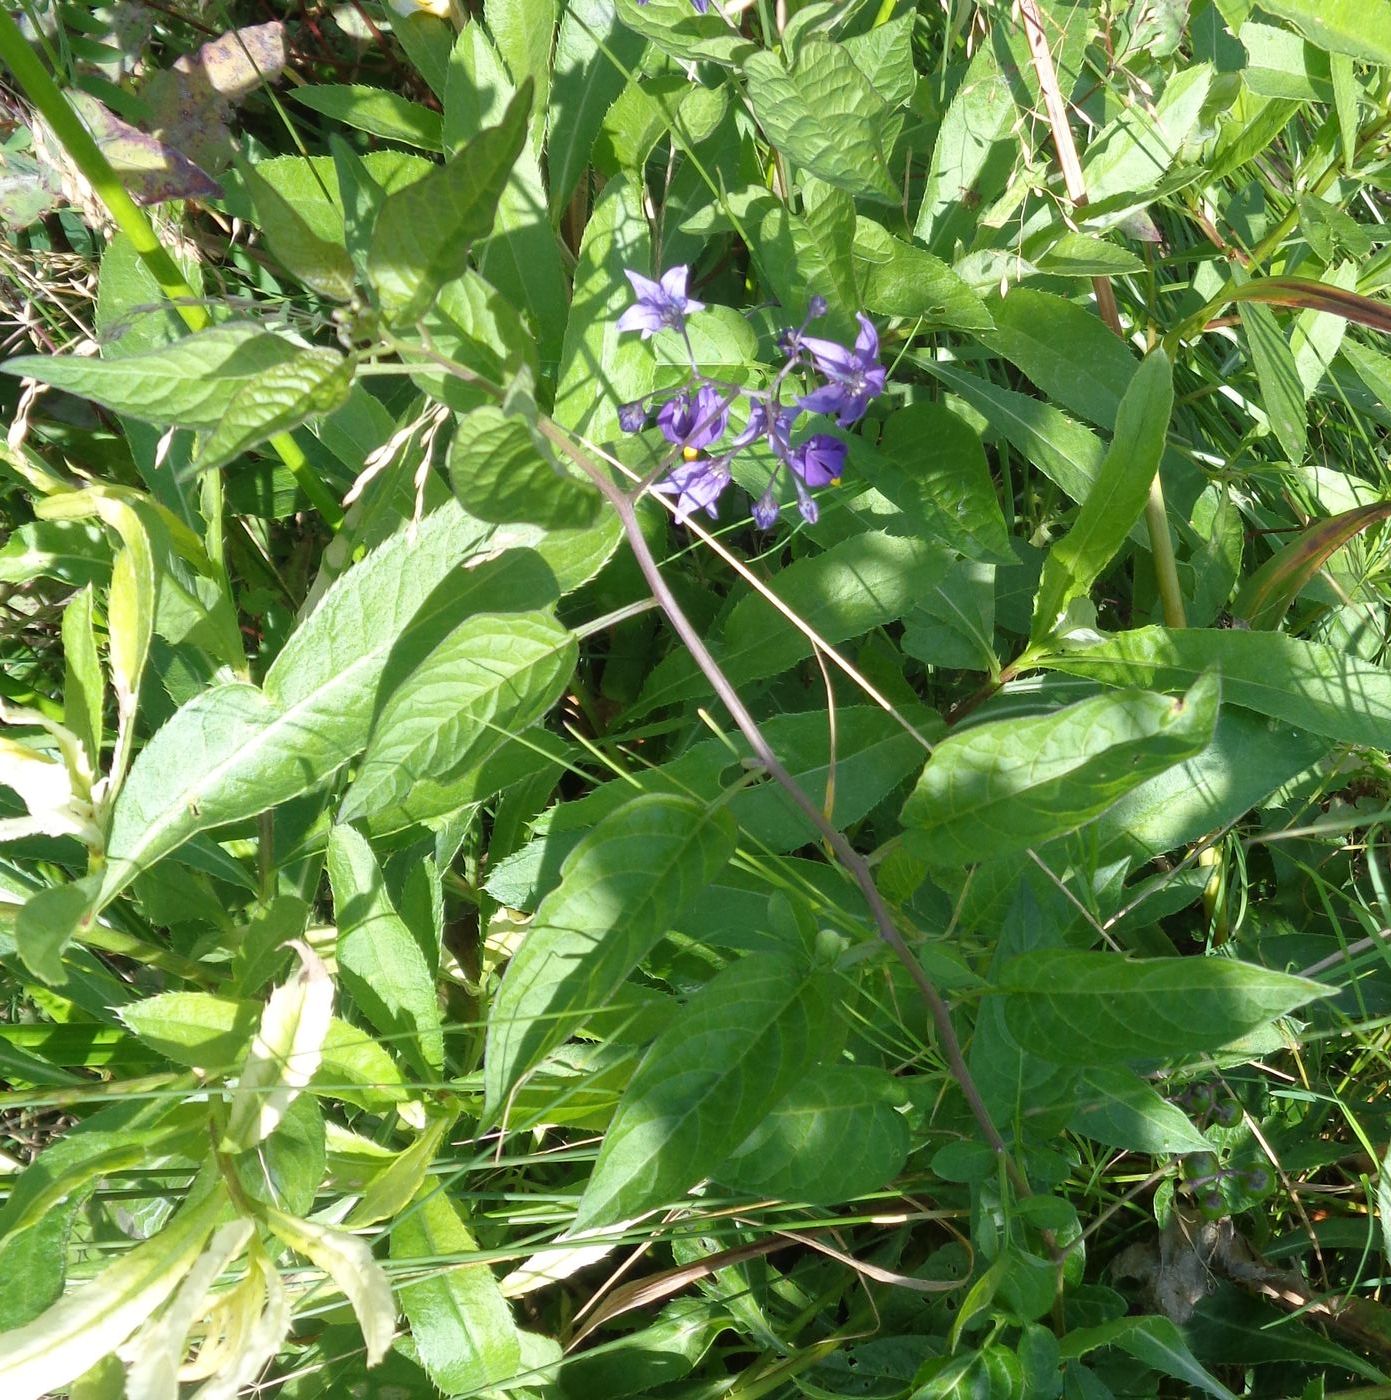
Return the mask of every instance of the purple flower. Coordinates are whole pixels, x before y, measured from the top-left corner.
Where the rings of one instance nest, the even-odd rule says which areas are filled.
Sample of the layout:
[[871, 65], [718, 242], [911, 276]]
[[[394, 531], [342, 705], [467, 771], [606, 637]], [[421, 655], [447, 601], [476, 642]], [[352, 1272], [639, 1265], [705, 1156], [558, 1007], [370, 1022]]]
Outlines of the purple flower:
[[676, 497], [675, 520], [682, 525], [697, 510], [704, 509], [712, 519], [718, 517], [717, 503], [720, 496], [732, 480], [727, 457], [690, 459], [677, 464], [665, 479], [655, 485], [653, 491]]
[[766, 434], [768, 427], [768, 415], [764, 404], [758, 401], [752, 401], [745, 427], [730, 442], [728, 450], [732, 453], [749, 445]]
[[886, 372], [878, 362], [879, 344], [877, 332], [872, 322], [863, 313], [856, 313], [861, 330], [852, 349], [836, 342], [814, 337], [802, 337], [801, 344], [811, 355], [817, 370], [828, 379], [828, 383], [799, 399], [799, 405], [806, 410], [834, 414], [842, 427], [849, 427], [863, 416], [870, 400], [885, 390]]
[[761, 530], [771, 530], [776, 524], [780, 515], [780, 508], [771, 482], [764, 494], [752, 505], [751, 514], [755, 524]]
[[827, 433], [819, 433], [813, 435], [793, 450], [788, 460], [792, 470], [808, 487], [817, 488], [837, 482], [841, 478], [848, 449], [844, 442]]
[[688, 266], [677, 266], [665, 272], [657, 283], [633, 271], [624, 271], [638, 297], [636, 303], [622, 314], [617, 323], [619, 331], [640, 330], [644, 339], [664, 328], [683, 330], [686, 314], [704, 309], [704, 304], [686, 295], [689, 272]]
[[618, 419], [620, 427], [624, 432], [633, 433], [641, 431], [647, 425], [648, 413], [646, 406], [640, 400], [622, 405], [618, 411]]
[[794, 449], [791, 444], [790, 437], [792, 429], [801, 411], [800, 407], [784, 408], [780, 407], [774, 417], [769, 432], [770, 443], [775, 453], [782, 461], [790, 463]]
[[713, 386], [705, 383], [693, 395], [688, 391], [682, 391], [663, 404], [657, 415], [657, 423], [667, 440], [686, 449], [696, 450], [709, 446], [724, 433], [728, 416], [728, 404]]

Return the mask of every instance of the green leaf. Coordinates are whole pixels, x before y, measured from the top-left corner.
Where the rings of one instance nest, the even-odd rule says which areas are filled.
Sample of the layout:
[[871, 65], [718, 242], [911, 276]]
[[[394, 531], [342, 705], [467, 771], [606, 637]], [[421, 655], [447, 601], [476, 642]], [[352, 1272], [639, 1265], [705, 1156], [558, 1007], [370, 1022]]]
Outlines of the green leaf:
[[428, 516], [416, 530], [403, 529], [338, 580], [292, 636], [267, 673], [264, 689], [241, 683], [215, 685], [181, 708], [152, 738], [137, 757], [115, 807], [100, 898], [106, 902], [139, 873], [199, 831], [256, 814], [300, 794], [332, 774], [365, 746], [381, 683], [399, 680], [407, 665], [470, 610], [472, 580], [456, 567], [481, 540], [487, 528], [451, 504]]
[[1115, 434], [1093, 485], [1070, 531], [1052, 545], [1045, 562], [1031, 626], [1035, 642], [1051, 634], [1063, 619], [1071, 601], [1086, 594], [1120, 548], [1142, 512], [1163, 451], [1173, 404], [1172, 370], [1164, 351], [1156, 349], [1142, 362], [1126, 390], [1117, 415]]
[[509, 181], [512, 168], [524, 146], [532, 96], [531, 86], [524, 85], [510, 104], [501, 123], [480, 133], [464, 150], [420, 180], [388, 196], [381, 204], [373, 230], [368, 262], [370, 275], [385, 311], [395, 324], [407, 324], [428, 309], [444, 284], [466, 272], [473, 243], [491, 231], [500, 198]]
[[93, 631], [93, 594], [89, 585], [70, 596], [64, 606], [61, 623], [61, 632], [65, 670], [63, 692], [64, 723], [77, 737], [94, 774], [100, 770], [102, 748], [104, 680]]
[[574, 275], [574, 296], [565, 335], [553, 416], [559, 424], [599, 442], [619, 437], [618, 409], [622, 404], [640, 398], [652, 389], [655, 383], [652, 353], [635, 333], [619, 334], [616, 323], [631, 301], [631, 289], [623, 274], [626, 268], [645, 273], [651, 261], [650, 230], [643, 210], [641, 185], [623, 175], [608, 182], [586, 226]]
[[[559, 358], [568, 313], [568, 286], [559, 242], [547, 216], [546, 193], [538, 156], [530, 143], [521, 150], [499, 198], [490, 234], [479, 242], [474, 254], [477, 269], [506, 296], [514, 308], [528, 315], [535, 330], [536, 347], [549, 372]], [[500, 121], [515, 89], [496, 50], [478, 24], [468, 24], [461, 30], [451, 55], [445, 106], [445, 148], [451, 152], [478, 135], [487, 123]]]
[[752, 50], [753, 44], [712, 7], [706, 14], [697, 14], [687, 0], [616, 0], [615, 7], [620, 21], [628, 27], [652, 40], [655, 47], [681, 60], [705, 58], [732, 66]]
[[432, 1118], [424, 1130], [409, 1147], [389, 1158], [368, 1184], [360, 1200], [344, 1223], [348, 1228], [356, 1230], [402, 1214], [421, 1186], [430, 1167], [438, 1155], [442, 1144], [456, 1121], [457, 1114], [451, 1111]]
[[822, 295], [828, 303], [827, 320], [818, 325], [818, 333], [853, 337], [854, 312], [861, 307], [852, 258], [856, 220], [853, 201], [844, 191], [820, 184], [821, 199], [798, 216], [770, 198], [751, 203], [746, 219], [751, 238], [751, 250], [763, 279], [777, 297], [789, 322], [805, 315], [813, 295]]
[[1147, 778], [1201, 751], [1210, 741], [1217, 714], [1219, 688], [1215, 676], [1204, 676], [1177, 702], [1142, 690], [1101, 695], [1043, 716], [992, 721], [952, 734], [937, 745], [903, 811], [905, 842], [911, 852], [937, 866], [962, 865], [1033, 847], [1081, 827]]
[[1232, 824], [1270, 794], [1325, 757], [1331, 745], [1312, 733], [1295, 731], [1227, 703], [1219, 716], [1211, 744], [1199, 754], [1136, 787], [1098, 819], [1096, 833], [1104, 848], [1123, 851], [1145, 861]]
[[509, 964], [492, 1007], [488, 1025], [484, 1077], [488, 1118], [495, 1118], [522, 1076], [613, 996], [627, 976], [688, 909], [733, 853], [734, 823], [727, 812], [677, 797], [653, 795], [638, 797], [599, 822], [564, 862], [559, 887], [542, 901], [520, 947]]
[[1054, 669], [1120, 686], [1138, 685], [1161, 690], [1181, 690], [1214, 668], [1221, 672], [1224, 700], [1337, 741], [1382, 748], [1391, 722], [1391, 677], [1384, 668], [1333, 648], [1280, 634], [1230, 629], [1170, 629], [1151, 627], [1117, 634], [1098, 645], [1049, 656], [1044, 664]]
[[536, 85], [536, 110], [534, 121], [537, 142], [543, 130], [551, 80], [551, 61], [560, 7], [557, 0], [484, 0], [484, 15], [489, 32], [514, 84], [519, 84], [529, 77]]
[[23, 963], [38, 977], [52, 986], [67, 981], [67, 972], [63, 965], [62, 954], [69, 941], [79, 935], [93, 917], [93, 910], [100, 877], [95, 872], [71, 883], [54, 885], [30, 895], [17, 915], [15, 923], [15, 943]]
[[104, 533], [88, 520], [40, 520], [17, 526], [0, 549], [0, 584], [27, 583], [34, 579], [48, 577], [75, 586], [101, 581], [109, 577], [112, 551]]
[[1014, 129], [1018, 114], [1008, 80], [1001, 72], [993, 44], [980, 44], [943, 118], [933, 148], [929, 171], [914, 229], [914, 237], [940, 256], [953, 257], [957, 241], [969, 245], [976, 233], [978, 200], [970, 197], [1002, 187], [1019, 153]]
[[295, 945], [302, 964], [294, 977], [273, 991], [261, 1016], [259, 1027], [240, 1071], [223, 1140], [223, 1151], [240, 1151], [262, 1142], [276, 1130], [293, 1101], [319, 1070], [323, 1045], [332, 1021], [334, 986], [325, 966], [306, 943]]
[[647, 44], [643, 36], [620, 19], [612, 0], [568, 0], [562, 15], [555, 50], [548, 122], [547, 155], [550, 212], [553, 222], [571, 200], [589, 162], [591, 151], [607, 111], [621, 92], [629, 74], [636, 69]]
[[292, 276], [320, 294], [341, 301], [349, 300], [354, 293], [355, 273], [353, 262], [343, 243], [341, 220], [336, 238], [321, 237], [305, 220], [293, 204], [283, 196], [275, 184], [263, 177], [249, 161], [238, 159], [236, 167], [244, 189], [254, 205], [257, 223], [264, 235], [268, 249]]
[[1262, 407], [1281, 446], [1291, 462], [1297, 465], [1303, 461], [1307, 452], [1306, 396], [1290, 346], [1269, 307], [1259, 303], [1242, 301], [1238, 308], [1246, 335], [1262, 396]]
[[1133, 960], [1112, 953], [1050, 950], [1020, 954], [1002, 965], [995, 988], [1006, 996], [1005, 1019], [1021, 1045], [1034, 1054], [1060, 1064], [1099, 1065], [1148, 1060], [1173, 1061], [1222, 1047], [1333, 990], [1313, 981], [1226, 958], [1197, 956]]
[[1261, 0], [1261, 10], [1287, 22], [1310, 42], [1332, 54], [1340, 54], [1369, 63], [1391, 67], [1391, 0]]
[[225, 1195], [216, 1189], [179, 1210], [173, 1221], [156, 1235], [122, 1253], [87, 1284], [64, 1296], [25, 1326], [0, 1335], [0, 1380], [17, 1396], [39, 1396], [60, 1391], [121, 1344], [177, 1289], [182, 1279], [202, 1251], [206, 1240], [230, 1208]]
[[1069, 231], [1051, 242], [1045, 251], [1037, 254], [1033, 259], [1040, 272], [1055, 276], [1071, 277], [1124, 276], [1144, 271], [1145, 263], [1131, 251], [1104, 239], [1081, 233]]
[[855, 462], [870, 483], [905, 513], [912, 528], [928, 538], [940, 540], [971, 560], [1003, 564], [1015, 563], [1008, 529], [982, 445], [970, 425], [942, 404], [914, 403], [891, 414], [879, 445], [881, 455]]
[[427, 151], [438, 152], [443, 149], [441, 115], [394, 92], [360, 84], [318, 84], [292, 88], [289, 95], [297, 102], [336, 121], [376, 136], [399, 141]]
[[1236, 1396], [1197, 1361], [1178, 1327], [1167, 1318], [1154, 1316], [1121, 1318], [1095, 1327], [1074, 1330], [1061, 1338], [1061, 1352], [1064, 1360], [1072, 1360], [1100, 1347], [1118, 1347], [1163, 1374], [1175, 1377], [1220, 1400], [1237, 1400]]
[[866, 32], [846, 36], [839, 41], [871, 84], [890, 107], [898, 107], [908, 103], [916, 90], [918, 77], [914, 64], [912, 37], [915, 18], [912, 13], [901, 13], [894, 18], [879, 22]]
[[888, 108], [841, 46], [814, 36], [801, 45], [794, 65], [790, 70], [780, 56], [764, 49], [744, 61], [744, 73], [753, 110], [770, 141], [797, 165], [851, 194], [897, 202], [899, 196], [887, 170], [885, 144]]
[[443, 1035], [434, 978], [421, 947], [393, 905], [375, 857], [365, 838], [352, 828], [336, 824], [329, 835], [327, 862], [338, 927], [337, 961], [340, 979], [380, 1034], [390, 1038], [425, 1079], [439, 1074], [444, 1064]]
[[[850, 829], [922, 764], [923, 743], [880, 708], [861, 705], [838, 708], [834, 737], [821, 710], [773, 716], [762, 725], [766, 739], [784, 760], [792, 777], [823, 804], [826, 814], [839, 830]], [[698, 743], [674, 760], [632, 778], [602, 784], [583, 797], [557, 805], [538, 826], [536, 839], [493, 869], [486, 886], [501, 902], [520, 908], [533, 908], [538, 893], [554, 889], [562, 860], [597, 822], [627, 803], [637, 790], [682, 795], [715, 802], [739, 775], [747, 746], [738, 734]], [[791, 851], [805, 844], [812, 833], [806, 817], [774, 783], [745, 787], [728, 801], [742, 833], [775, 852]], [[923, 733], [935, 737], [944, 727], [931, 713], [912, 709], [907, 717]], [[732, 936], [756, 936], [746, 920], [722, 920], [718, 942]], [[757, 917], [761, 919], [767, 891], [760, 894]]]
[[1300, 592], [1335, 552], [1362, 531], [1391, 516], [1391, 502], [1374, 502], [1314, 523], [1278, 551], [1244, 581], [1232, 605], [1233, 615], [1245, 620], [1252, 629], [1269, 630], [1278, 626]]
[[1170, 168], [1197, 124], [1213, 82], [1213, 70], [1210, 64], [1199, 63], [1179, 67], [1155, 105], [1128, 104], [1089, 144], [1083, 164], [1087, 192], [1092, 203], [1129, 196], [1142, 203], [1153, 198], [1152, 189]]
[[993, 308], [995, 330], [981, 339], [1024, 372], [1049, 400], [1105, 429], [1114, 429], [1121, 402], [1140, 366], [1129, 347], [1095, 315], [1065, 298], [1019, 287]]
[[176, 1063], [196, 1068], [213, 1075], [232, 1070], [247, 1050], [256, 1031], [259, 1008], [255, 1002], [220, 997], [207, 993], [173, 991], [150, 996], [121, 1008], [121, 1018], [140, 1040]]
[[780, 956], [750, 954], [723, 969], [693, 997], [659, 1037], [640, 1064], [618, 1108], [578, 1208], [575, 1229], [613, 1223], [675, 1200], [716, 1169], [818, 1061], [831, 1039], [830, 983], [827, 975]]
[[[439, 352], [497, 386], [511, 383], [521, 371], [539, 379], [540, 369], [535, 335], [528, 330], [514, 306], [475, 271], [471, 270], [446, 285], [422, 320], [421, 328]], [[485, 392], [440, 369], [422, 363], [412, 372], [412, 381], [424, 391], [460, 412], [468, 413], [493, 401]]]
[[866, 1066], [832, 1065], [809, 1071], [714, 1174], [718, 1180], [745, 1194], [823, 1205], [837, 1204], [878, 1190], [901, 1171], [910, 1147], [909, 1122], [899, 1108], [907, 1098], [887, 1072]]
[[[830, 643], [840, 642], [907, 614], [923, 590], [944, 575], [950, 564], [950, 553], [936, 542], [867, 532], [846, 539], [820, 554], [799, 560], [779, 572], [773, 592], [786, 606]], [[812, 643], [760, 594], [744, 597], [731, 611], [715, 654], [730, 680], [736, 684], [779, 674], [812, 654]], [[688, 656], [680, 652], [655, 668], [630, 717], [708, 691], [708, 686]]]
[[985, 333], [993, 327], [992, 315], [980, 297], [944, 262], [926, 250], [898, 239], [877, 223], [862, 216], [855, 221], [854, 258], [862, 285], [864, 309], [881, 314], [921, 319], [923, 329], [943, 328]]
[[346, 403], [352, 387], [355, 362], [328, 348], [302, 349], [291, 359], [271, 367], [253, 383], [241, 387], [230, 401], [221, 419], [202, 444], [193, 466], [203, 472], [222, 466], [276, 434], [287, 431], [312, 418], [323, 417]]
[[584, 527], [595, 523], [603, 502], [592, 485], [566, 471], [546, 444], [519, 415], [507, 416], [498, 408], [487, 404], [462, 419], [449, 452], [449, 474], [456, 493], [473, 515], [482, 520], [505, 522], [524, 520], [552, 529]]
[[914, 360], [980, 413], [995, 431], [1075, 502], [1084, 502], [1098, 475], [1107, 449], [1098, 436], [1051, 405], [1032, 396], [1005, 389], [951, 365], [921, 358]]
[[1081, 1074], [1076, 1089], [1076, 1106], [1069, 1125], [1071, 1130], [1108, 1146], [1128, 1151], [1139, 1151], [1158, 1156], [1211, 1150], [1211, 1146], [1180, 1108], [1163, 1097], [1151, 1084], [1126, 1068], [1102, 1064]]
[[432, 1380], [446, 1394], [458, 1394], [510, 1380], [522, 1367], [520, 1339], [509, 1308], [487, 1263], [468, 1260], [479, 1252], [477, 1243], [438, 1183], [421, 1186], [414, 1207], [393, 1224], [389, 1239], [392, 1263], [403, 1268], [418, 1259], [425, 1273], [419, 1281], [403, 1283], [398, 1294], [422, 1363]]
[[560, 697], [573, 674], [579, 650], [574, 635], [545, 612], [491, 613], [469, 619], [452, 632], [396, 690], [379, 715], [355, 781], [344, 800], [340, 820], [353, 821], [406, 801], [417, 782], [444, 781], [484, 761], [508, 740], [541, 718]]
[[231, 322], [185, 337], [173, 345], [113, 359], [66, 356], [17, 356], [0, 364], [1, 372], [26, 376], [89, 399], [115, 411], [156, 423], [196, 428], [214, 428], [243, 385], [256, 386], [268, 372], [304, 353], [301, 347], [250, 322]]

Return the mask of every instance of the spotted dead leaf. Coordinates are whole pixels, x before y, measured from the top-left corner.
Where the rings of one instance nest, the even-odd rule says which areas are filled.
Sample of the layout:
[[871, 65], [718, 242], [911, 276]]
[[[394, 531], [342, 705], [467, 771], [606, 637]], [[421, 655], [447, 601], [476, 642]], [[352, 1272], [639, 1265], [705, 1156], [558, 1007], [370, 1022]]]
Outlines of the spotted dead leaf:
[[206, 170], [217, 172], [229, 163], [234, 146], [228, 120], [234, 108], [261, 85], [279, 78], [287, 61], [284, 23], [274, 21], [230, 31], [180, 59], [169, 69], [153, 74], [140, 93], [147, 105], [152, 130], [164, 141], [184, 152]]
[[[137, 203], [148, 206], [179, 198], [213, 198], [221, 195], [220, 185], [180, 150], [123, 120], [92, 95], [76, 91], [69, 93], [70, 102], [129, 193]], [[64, 147], [41, 117], [35, 114], [29, 119], [33, 145], [34, 168], [31, 206], [8, 211], [9, 217], [32, 215], [40, 193], [46, 192], [51, 206], [64, 201], [79, 211], [90, 225], [105, 226], [109, 216], [88, 182], [69, 158]], [[48, 210], [38, 207], [38, 217]]]

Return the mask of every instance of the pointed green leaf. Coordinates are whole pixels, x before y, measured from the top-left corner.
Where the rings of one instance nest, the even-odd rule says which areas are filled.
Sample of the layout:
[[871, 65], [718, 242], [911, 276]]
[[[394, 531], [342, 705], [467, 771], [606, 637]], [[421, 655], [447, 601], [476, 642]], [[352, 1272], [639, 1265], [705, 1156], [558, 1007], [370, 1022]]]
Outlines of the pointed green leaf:
[[995, 983], [1006, 996], [1005, 1013], [1009, 1028], [1026, 1051], [1061, 1064], [1099, 1065], [1148, 1060], [1173, 1061], [1223, 1046], [1332, 991], [1318, 982], [1221, 957], [1178, 957], [1135, 960], [1107, 952], [1049, 950], [1018, 955], [1004, 964]]
[[922, 535], [939, 540], [970, 559], [999, 564], [1015, 563], [1005, 519], [980, 439], [962, 418], [939, 403], [914, 403], [896, 411], [889, 419], [879, 444], [879, 454], [855, 463], [872, 485], [901, 509]]
[[17, 356], [2, 363], [0, 371], [30, 377], [91, 400], [113, 410], [155, 423], [197, 428], [214, 428], [242, 386], [257, 384], [266, 373], [303, 353], [302, 347], [251, 322], [232, 322], [180, 339], [176, 344], [114, 359], [67, 356]]
[[636, 798], [598, 823], [563, 864], [560, 884], [540, 905], [520, 947], [509, 964], [491, 1010], [485, 1059], [486, 1117], [496, 1118], [520, 1077], [610, 999], [641, 960], [678, 921], [733, 853], [734, 823], [727, 812], [677, 797], [650, 795]]
[[361, 84], [315, 84], [290, 89], [292, 100], [338, 122], [373, 135], [402, 142], [424, 150], [437, 152], [443, 150], [441, 115], [392, 91]]
[[939, 866], [961, 865], [1036, 846], [1080, 827], [1148, 778], [1201, 751], [1210, 741], [1217, 714], [1219, 688], [1215, 675], [1202, 678], [1177, 702], [1143, 690], [1105, 694], [1040, 717], [990, 721], [951, 735], [937, 745], [903, 811], [906, 846], [921, 858]]
[[239, 158], [236, 163], [237, 172], [255, 208], [256, 218], [270, 251], [293, 277], [323, 295], [339, 301], [349, 300], [353, 294], [355, 278], [352, 260], [341, 240], [321, 237], [282, 194], [277, 185], [266, 179], [251, 162]]
[[487, 1263], [469, 1259], [478, 1252], [478, 1245], [443, 1190], [435, 1182], [421, 1186], [414, 1206], [393, 1225], [390, 1237], [391, 1260], [399, 1268], [408, 1268], [412, 1260], [420, 1260], [424, 1275], [417, 1281], [405, 1281], [398, 1294], [423, 1366], [444, 1394], [461, 1394], [510, 1380], [521, 1367], [521, 1344], [511, 1312]]
[[199, 831], [256, 814], [304, 792], [337, 770], [364, 747], [384, 675], [398, 681], [412, 660], [468, 612], [473, 580], [457, 566], [487, 529], [451, 504], [428, 516], [416, 530], [403, 529], [337, 580], [276, 658], [262, 688], [237, 682], [213, 686], [184, 706], [155, 734], [137, 757], [115, 807], [101, 896], [107, 901], [141, 871]]
[[907, 1099], [888, 1072], [867, 1066], [833, 1065], [810, 1070], [714, 1174], [719, 1181], [747, 1194], [825, 1205], [836, 1204], [878, 1190], [902, 1170], [910, 1148], [909, 1120], [899, 1109]]
[[698, 992], [649, 1049], [623, 1096], [579, 1205], [574, 1229], [585, 1229], [625, 1219], [681, 1198], [696, 1183], [713, 1172], [815, 1065], [831, 1040], [830, 980], [825, 973], [779, 956], [751, 954], [726, 967]]
[[885, 148], [888, 107], [840, 45], [815, 36], [802, 44], [791, 69], [778, 54], [766, 50], [753, 53], [743, 65], [753, 110], [770, 141], [794, 163], [851, 194], [897, 202], [899, 196], [888, 174]]
[[1238, 307], [1261, 392], [1261, 405], [1280, 444], [1292, 463], [1301, 464], [1307, 452], [1307, 428], [1306, 397], [1290, 345], [1269, 307], [1259, 302], [1243, 300]]
[[394, 1043], [425, 1079], [438, 1074], [444, 1063], [443, 1035], [434, 977], [420, 946], [391, 901], [379, 866], [367, 840], [351, 827], [337, 825], [329, 836], [327, 862], [338, 927], [337, 961], [340, 979], [376, 1029]]
[[1115, 434], [1096, 478], [1070, 531], [1052, 546], [1045, 562], [1034, 611], [1032, 634], [1035, 641], [1050, 635], [1061, 622], [1072, 599], [1085, 595], [1124, 542], [1142, 512], [1163, 452], [1173, 402], [1172, 369], [1162, 350], [1154, 350], [1140, 365], [1126, 390], [1117, 415]]
[[1237, 1400], [1236, 1396], [1201, 1365], [1193, 1355], [1180, 1329], [1169, 1318], [1154, 1316], [1121, 1318], [1095, 1327], [1076, 1330], [1061, 1338], [1061, 1352], [1064, 1359], [1071, 1360], [1098, 1348], [1109, 1346], [1125, 1351], [1163, 1374], [1175, 1377], [1220, 1400]]
[[637, 67], [646, 46], [645, 38], [620, 20], [612, 0], [566, 0], [556, 41], [546, 147], [550, 213], [554, 222], [571, 199], [589, 163], [591, 152], [607, 112], [622, 90], [629, 74]]
[[525, 520], [551, 529], [584, 527], [593, 524], [600, 512], [602, 499], [591, 485], [567, 471], [556, 459], [548, 446], [519, 415], [507, 416], [498, 408], [486, 404], [462, 419], [449, 452], [449, 474], [456, 493], [470, 511], [480, 519], [501, 522]]
[[355, 362], [326, 347], [314, 347], [299, 351], [293, 358], [270, 368], [254, 382], [241, 387], [228, 404], [225, 412], [201, 446], [193, 464], [194, 470], [207, 471], [224, 465], [278, 433], [285, 432], [309, 420], [325, 416], [346, 403], [352, 387]]
[[1075, 1092], [1076, 1104], [1069, 1126], [1073, 1131], [1111, 1147], [1159, 1156], [1211, 1150], [1211, 1145], [1178, 1106], [1162, 1096], [1156, 1088], [1129, 1069], [1114, 1065], [1099, 1065], [1080, 1075]]
[[1046, 663], [1050, 668], [1120, 686], [1145, 686], [1160, 690], [1181, 690], [1212, 669], [1220, 670], [1225, 701], [1340, 742], [1383, 748], [1391, 725], [1391, 676], [1383, 667], [1331, 647], [1275, 633], [1229, 629], [1171, 629], [1150, 627], [1120, 633], [1096, 645], [1049, 657]]
[[467, 270], [471, 245], [491, 230], [499, 200], [525, 142], [532, 95], [531, 85], [522, 85], [500, 124], [483, 131], [460, 153], [422, 179], [388, 196], [381, 204], [373, 230], [368, 263], [371, 277], [385, 311], [396, 324], [410, 323], [430, 306], [442, 286]]
[[541, 718], [559, 698], [573, 673], [578, 653], [575, 636], [545, 612], [491, 613], [467, 620], [439, 644], [427, 660], [402, 682], [380, 713], [357, 776], [343, 803], [340, 820], [352, 821], [406, 801], [417, 782], [442, 781], [481, 762], [510, 739]]
[[1333, 54], [1339, 54], [1369, 63], [1391, 67], [1391, 0], [1267, 0], [1262, 0], [1261, 9], [1287, 22], [1311, 43]]

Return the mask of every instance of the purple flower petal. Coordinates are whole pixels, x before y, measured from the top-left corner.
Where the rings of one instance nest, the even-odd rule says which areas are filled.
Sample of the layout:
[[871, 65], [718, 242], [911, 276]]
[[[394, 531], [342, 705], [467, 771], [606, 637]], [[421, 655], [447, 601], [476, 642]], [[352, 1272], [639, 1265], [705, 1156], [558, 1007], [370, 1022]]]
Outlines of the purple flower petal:
[[728, 406], [719, 392], [709, 384], [700, 387], [694, 395], [687, 391], [676, 394], [662, 406], [657, 415], [658, 425], [668, 441], [687, 449], [701, 449], [709, 446], [721, 437], [727, 424]]
[[620, 330], [640, 329], [644, 339], [664, 327], [682, 331], [687, 313], [703, 309], [703, 304], [686, 296], [689, 270], [685, 265], [667, 270], [660, 281], [654, 281], [637, 272], [625, 269], [625, 273], [637, 297], [636, 304], [626, 310], [617, 323]]
[[772, 484], [752, 506], [751, 513], [755, 525], [761, 530], [770, 530], [775, 526], [780, 516], [780, 506], [774, 493]]
[[730, 484], [732, 478], [728, 465], [728, 458], [701, 459], [679, 463], [666, 477], [652, 488], [656, 492], [675, 497], [676, 503], [675, 520], [683, 525], [691, 515], [703, 508], [711, 518], [718, 518], [718, 498]]
[[817, 488], [829, 485], [840, 480], [848, 450], [844, 442], [830, 434], [819, 433], [813, 435], [795, 449], [790, 460], [791, 469], [808, 487]]

